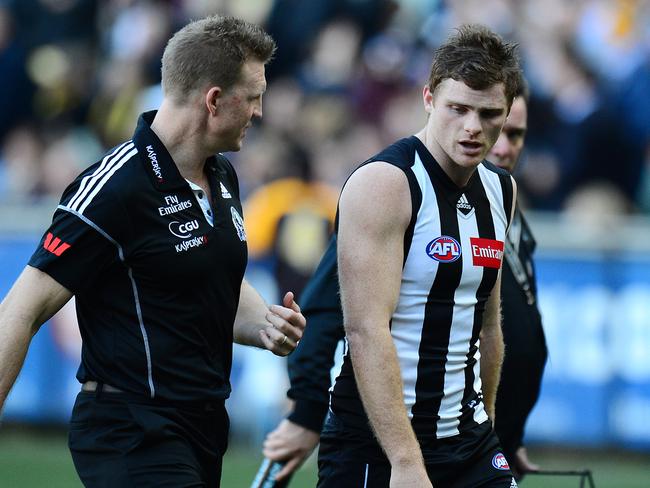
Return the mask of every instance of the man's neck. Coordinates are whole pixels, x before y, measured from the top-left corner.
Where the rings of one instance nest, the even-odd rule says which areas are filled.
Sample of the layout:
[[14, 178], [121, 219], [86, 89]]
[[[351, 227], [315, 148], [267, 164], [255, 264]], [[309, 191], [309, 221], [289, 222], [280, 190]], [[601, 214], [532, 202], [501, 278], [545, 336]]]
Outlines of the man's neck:
[[198, 184], [204, 177], [204, 168], [206, 159], [211, 155], [203, 148], [201, 127], [199, 119], [191, 106], [185, 106], [173, 105], [169, 100], [164, 100], [151, 125], [151, 129], [157, 136], [163, 144], [183, 177]]
[[468, 183], [477, 167], [468, 168], [458, 165], [449, 157], [434, 139], [427, 137], [426, 127], [415, 135], [419, 138], [441, 168], [454, 184], [460, 188], [464, 188]]

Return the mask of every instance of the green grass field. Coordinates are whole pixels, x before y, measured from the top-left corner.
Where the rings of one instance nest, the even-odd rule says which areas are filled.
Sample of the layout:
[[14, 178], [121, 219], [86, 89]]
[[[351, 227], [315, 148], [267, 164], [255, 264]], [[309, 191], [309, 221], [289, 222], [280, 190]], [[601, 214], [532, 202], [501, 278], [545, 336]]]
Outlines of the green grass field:
[[[60, 431], [42, 432], [3, 427], [0, 431], [0, 488], [78, 488], [82, 485], [77, 478], [66, 445], [66, 435]], [[637, 453], [567, 450], [529, 449], [531, 459], [548, 469], [569, 469], [588, 468], [592, 470], [597, 488], [650, 488], [650, 455]], [[260, 453], [233, 447], [225, 457], [222, 484], [223, 488], [249, 488], [261, 459]], [[578, 477], [553, 477], [529, 476], [519, 484], [524, 488], [576, 488], [580, 486]], [[296, 475], [291, 484], [291, 488], [315, 487], [315, 460], [311, 458]]]

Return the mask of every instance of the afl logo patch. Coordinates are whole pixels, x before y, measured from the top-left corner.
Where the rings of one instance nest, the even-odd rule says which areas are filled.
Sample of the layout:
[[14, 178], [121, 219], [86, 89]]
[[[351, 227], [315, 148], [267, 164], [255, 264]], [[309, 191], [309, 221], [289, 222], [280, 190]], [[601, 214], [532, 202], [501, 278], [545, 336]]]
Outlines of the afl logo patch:
[[429, 242], [429, 243], [426, 247], [426, 254], [431, 258], [439, 262], [445, 262], [447, 263], [456, 261], [461, 255], [461, 246], [455, 239], [449, 236], [441, 236]]
[[493, 457], [492, 461], [492, 465], [495, 469], [502, 470], [504, 471], [509, 470], [509, 465], [505, 457], [502, 453], [498, 453]]
[[246, 235], [242, 218], [238, 212], [235, 207], [231, 207], [231, 211], [232, 221], [235, 228], [240, 241], [246, 241]]

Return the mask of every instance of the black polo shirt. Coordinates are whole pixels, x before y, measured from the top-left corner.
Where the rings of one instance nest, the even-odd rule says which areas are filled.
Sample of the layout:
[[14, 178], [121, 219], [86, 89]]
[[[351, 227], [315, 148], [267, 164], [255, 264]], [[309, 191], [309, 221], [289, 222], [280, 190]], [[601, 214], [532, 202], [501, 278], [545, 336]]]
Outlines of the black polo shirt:
[[77, 312], [83, 343], [81, 364], [77, 374], [78, 381], [97, 380], [127, 391], [174, 402], [199, 402], [226, 399], [230, 392], [229, 378], [232, 360], [233, 325], [247, 259], [247, 251], [237, 177], [229, 161], [220, 155], [207, 159], [206, 166], [212, 192], [211, 198], [214, 226], [210, 225], [188, 183], [180, 174], [168, 152], [150, 127], [156, 112], [147, 112], [140, 117], [133, 139], [113, 149], [101, 160], [84, 171], [65, 191], [49, 228], [29, 264], [42, 270], [75, 294]]

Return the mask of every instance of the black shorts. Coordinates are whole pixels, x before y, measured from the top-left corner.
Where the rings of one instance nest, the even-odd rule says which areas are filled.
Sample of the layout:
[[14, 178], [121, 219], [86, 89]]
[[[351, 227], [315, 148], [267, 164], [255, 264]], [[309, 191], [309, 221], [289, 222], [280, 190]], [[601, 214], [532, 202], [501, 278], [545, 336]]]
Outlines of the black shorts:
[[[469, 436], [470, 442], [459, 443], [453, 438], [434, 441], [428, 447], [425, 443], [421, 443], [428, 475], [434, 487], [457, 488], [512, 488], [517, 486], [499, 445], [499, 441], [489, 424], [475, 427], [476, 433]], [[323, 431], [318, 457], [319, 477], [317, 488], [389, 488], [391, 467], [385, 455], [375, 440], [366, 438], [346, 426], [330, 412]], [[439, 445], [440, 449], [435, 449], [433, 444]]]
[[229, 423], [227, 414], [223, 403], [205, 405], [201, 407], [181, 407], [164, 405], [122, 393], [106, 393], [82, 392], [77, 395], [70, 422], [69, 445], [75, 467], [84, 486], [93, 488], [170, 487], [193, 487], [214, 488], [220, 485], [222, 458], [227, 446]]

